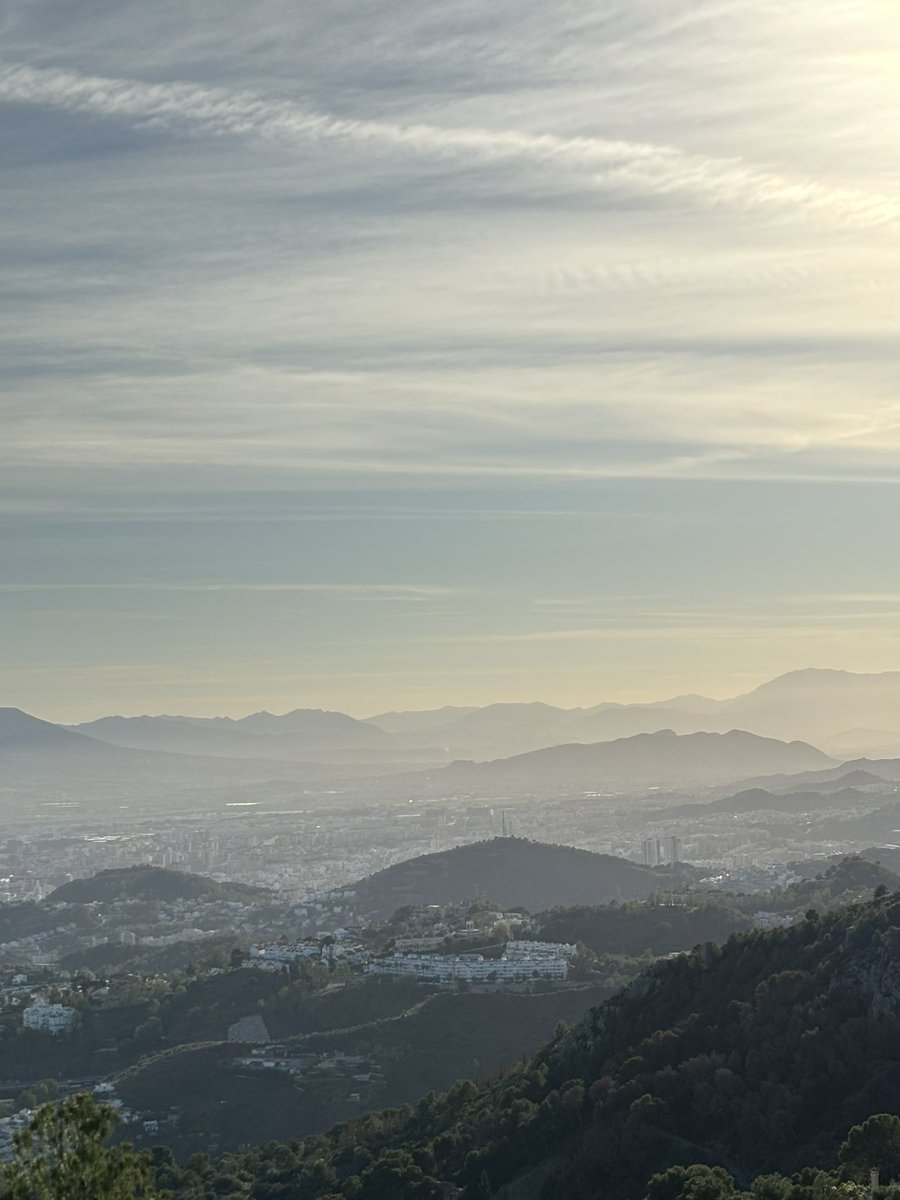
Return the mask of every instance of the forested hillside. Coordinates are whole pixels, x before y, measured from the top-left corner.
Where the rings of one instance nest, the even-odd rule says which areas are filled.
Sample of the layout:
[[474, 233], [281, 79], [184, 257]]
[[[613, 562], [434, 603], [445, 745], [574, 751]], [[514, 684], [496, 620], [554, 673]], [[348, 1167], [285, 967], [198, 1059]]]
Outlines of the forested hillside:
[[[707, 946], [657, 965], [504, 1078], [480, 1087], [464, 1079], [441, 1096], [429, 1095], [416, 1106], [375, 1114], [297, 1144], [264, 1146], [211, 1168], [196, 1160], [189, 1171], [165, 1167], [164, 1180], [181, 1199], [213, 1195], [275, 1200], [383, 1200], [387, 1197], [431, 1197], [437, 1180], [455, 1181], [467, 1198], [493, 1195], [513, 1179], [529, 1180], [518, 1195], [576, 1200], [623, 1200], [646, 1195], [653, 1176], [674, 1167], [721, 1164], [744, 1188], [760, 1173], [833, 1165], [849, 1129], [874, 1114], [900, 1109], [900, 895], [893, 895], [777, 930], [732, 936], [722, 948]], [[680, 1196], [680, 1183], [666, 1200]]]
[[546, 844], [519, 838], [505, 836], [403, 861], [355, 884], [357, 910], [371, 916], [385, 918], [405, 904], [447, 903], [481, 895], [507, 907], [521, 906], [534, 913], [558, 904], [594, 904], [613, 899], [646, 899], [658, 890], [681, 887], [691, 868], [678, 865], [671, 869], [652, 869], [626, 859], [566, 846]]
[[733, 900], [723, 898], [672, 905], [633, 902], [628, 904], [555, 908], [537, 918], [541, 921], [541, 937], [547, 940], [583, 944], [596, 953], [638, 956], [646, 952], [655, 956], [686, 950], [701, 942], [725, 940], [730, 934], [749, 930], [752, 920]]

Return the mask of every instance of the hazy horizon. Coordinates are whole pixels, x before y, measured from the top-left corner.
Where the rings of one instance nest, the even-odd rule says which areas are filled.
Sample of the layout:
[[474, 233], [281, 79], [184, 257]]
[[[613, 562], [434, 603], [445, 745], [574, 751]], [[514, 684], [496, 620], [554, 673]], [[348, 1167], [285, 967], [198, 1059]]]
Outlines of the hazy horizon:
[[[392, 714], [435, 711], [446, 708], [479, 709], [508, 705], [544, 705], [564, 711], [588, 710], [608, 704], [624, 707], [659, 704], [669, 700], [695, 699], [724, 703], [738, 699], [764, 685], [788, 676], [810, 672], [820, 672], [868, 680], [900, 673], [887, 668], [878, 672], [856, 672], [834, 667], [806, 667], [759, 679], [739, 692], [716, 695], [688, 687], [677, 692], [631, 696], [599, 695], [582, 702], [565, 703], [548, 700], [544, 695], [521, 698], [498, 698], [468, 703], [436, 699], [435, 704], [404, 707], [397, 705], [368, 710], [345, 708], [329, 708], [320, 704], [289, 704], [284, 708], [269, 703], [257, 708], [235, 708], [227, 711], [220, 707], [203, 710], [187, 711], [173, 709], [152, 711], [145, 709], [128, 712], [105, 708], [74, 714], [68, 713], [28, 712], [32, 716], [61, 725], [80, 725], [108, 716], [140, 717], [226, 718], [236, 720], [263, 713], [276, 716], [299, 710], [343, 713], [358, 720], [368, 720]], [[10, 701], [0, 707], [23, 709], [22, 705]]]

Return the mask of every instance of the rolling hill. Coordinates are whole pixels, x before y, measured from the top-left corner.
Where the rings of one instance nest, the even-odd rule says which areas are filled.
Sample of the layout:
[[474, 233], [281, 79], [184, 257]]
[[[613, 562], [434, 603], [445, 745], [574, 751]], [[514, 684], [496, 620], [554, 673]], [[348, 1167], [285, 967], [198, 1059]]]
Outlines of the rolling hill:
[[179, 900], [264, 902], [271, 894], [267, 889], [234, 882], [223, 883], [198, 875], [159, 867], [139, 865], [133, 867], [102, 870], [91, 877], [72, 880], [55, 889], [46, 899], [46, 903], [81, 903], [143, 900], [166, 901]]
[[524, 907], [533, 913], [562, 905], [597, 904], [612, 900], [644, 899], [659, 890], [683, 884], [684, 874], [652, 869], [624, 859], [565, 846], [550, 845], [509, 837], [493, 839], [407, 860], [368, 877], [354, 885], [358, 912], [385, 919], [404, 905], [440, 904], [482, 897], [506, 907]]

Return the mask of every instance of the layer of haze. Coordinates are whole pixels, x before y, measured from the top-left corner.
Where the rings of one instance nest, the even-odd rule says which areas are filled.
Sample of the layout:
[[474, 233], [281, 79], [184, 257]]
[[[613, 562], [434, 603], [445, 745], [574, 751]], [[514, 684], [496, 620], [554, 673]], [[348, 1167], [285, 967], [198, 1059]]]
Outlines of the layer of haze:
[[812, 664], [867, 671], [900, 667], [900, 564], [894, 547], [899, 471], [900, 23], [892, 0], [581, 0], [474, 3], [153, 0], [9, 0], [0, 19], [0, 149], [4, 166], [0, 615], [5, 703], [68, 721], [112, 711], [236, 712], [318, 705], [352, 711], [539, 698], [563, 704], [655, 697], [690, 690], [733, 695], [781, 671]]

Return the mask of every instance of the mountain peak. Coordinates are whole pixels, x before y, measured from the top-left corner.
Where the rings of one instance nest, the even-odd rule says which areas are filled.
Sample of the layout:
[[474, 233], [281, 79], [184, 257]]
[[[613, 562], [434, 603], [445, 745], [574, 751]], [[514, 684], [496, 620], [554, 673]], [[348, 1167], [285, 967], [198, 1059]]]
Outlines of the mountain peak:
[[29, 748], [40, 745], [71, 743], [81, 739], [80, 735], [74, 734], [56, 725], [33, 716], [16, 707], [2, 707], [0, 711], [0, 746], [6, 749]]

